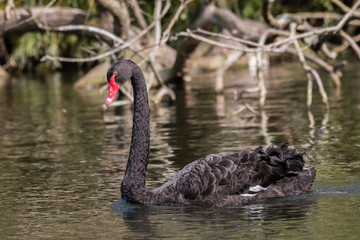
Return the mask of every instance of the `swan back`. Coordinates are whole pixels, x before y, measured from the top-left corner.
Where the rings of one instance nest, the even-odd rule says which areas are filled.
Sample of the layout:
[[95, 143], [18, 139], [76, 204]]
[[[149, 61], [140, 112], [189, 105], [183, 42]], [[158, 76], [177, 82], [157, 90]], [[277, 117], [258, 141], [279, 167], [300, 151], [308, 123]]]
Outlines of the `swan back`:
[[304, 165], [306, 158], [306, 153], [300, 153], [294, 145], [284, 144], [280, 146], [273, 145], [264, 150], [261, 146], [252, 151], [245, 151], [241, 153], [228, 152], [224, 152], [216, 154], [211, 154], [187, 165], [165, 184], [161, 187], [152, 191], [159, 204], [189, 204], [218, 206], [231, 205], [231, 206], [242, 205], [252, 201], [270, 197], [288, 196], [301, 194], [309, 190], [315, 178], [315, 171], [313, 168], [309, 169], [304, 169]]

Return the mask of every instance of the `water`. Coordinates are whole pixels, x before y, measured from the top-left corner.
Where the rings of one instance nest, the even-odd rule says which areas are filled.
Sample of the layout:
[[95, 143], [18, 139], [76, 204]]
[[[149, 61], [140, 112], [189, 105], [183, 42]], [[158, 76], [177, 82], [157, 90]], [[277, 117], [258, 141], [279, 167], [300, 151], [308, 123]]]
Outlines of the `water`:
[[216, 95], [213, 90], [213, 75], [193, 76], [193, 80], [187, 84], [184, 90], [177, 93], [177, 101], [172, 105], [151, 106], [151, 156], [147, 177], [148, 188], [154, 188], [162, 184], [186, 164], [210, 153], [250, 149], [260, 145], [278, 144], [282, 142], [292, 142], [308, 153], [308, 164], [318, 169], [317, 179], [311, 192], [302, 196], [269, 200], [264, 203], [225, 209], [175, 206], [169, 207], [145, 206], [122, 203], [119, 188], [124, 173], [131, 135], [132, 113], [130, 106], [108, 109], [104, 114], [100, 109], [106, 96], [94, 90], [74, 91], [69, 76], [55, 74], [47, 77], [31, 76], [19, 76], [13, 79], [12, 85], [0, 91], [0, 239], [255, 239], [358, 239], [360, 232], [358, 225], [360, 218], [360, 90], [359, 70], [354, 65], [345, 66], [341, 94], [336, 91], [326, 73], [321, 73], [329, 96], [331, 108], [328, 113], [323, 106], [316, 87], [314, 89], [314, 103], [310, 114], [306, 108], [306, 79], [297, 62], [272, 67], [268, 73], [268, 97], [264, 111], [258, 116], [247, 110], [236, 113], [240, 105], [247, 103], [257, 109], [257, 94], [250, 93], [234, 102], [234, 90], [240, 92], [242, 88], [255, 86], [247, 70], [227, 73], [225, 95]]

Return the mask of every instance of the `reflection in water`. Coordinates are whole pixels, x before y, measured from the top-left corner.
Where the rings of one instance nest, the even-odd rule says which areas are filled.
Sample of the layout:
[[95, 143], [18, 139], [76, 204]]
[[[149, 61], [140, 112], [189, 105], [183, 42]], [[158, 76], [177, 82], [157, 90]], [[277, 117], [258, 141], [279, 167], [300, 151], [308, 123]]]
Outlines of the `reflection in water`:
[[[123, 220], [126, 225], [134, 234], [138, 233], [140, 229], [144, 230], [142, 233], [144, 237], [160, 238], [163, 234], [163, 228], [166, 222], [176, 224], [172, 229], [171, 237], [177, 234], [180, 236], [195, 234], [198, 229], [202, 229], [202, 236], [217, 237], [216, 230], [220, 230], [228, 237], [257, 237], [269, 235], [268, 229], [270, 224], [271, 231], [270, 235], [276, 235], [282, 232], [283, 225], [279, 224], [274, 225], [274, 222], [289, 222], [294, 221], [298, 224], [292, 226], [296, 231], [301, 231], [304, 222], [311, 218], [316, 210], [316, 204], [317, 200], [314, 198], [303, 198], [299, 199], [292, 199], [282, 200], [276, 199], [261, 203], [248, 205], [241, 208], [215, 208], [211, 209], [191, 206], [146, 206], [127, 203], [121, 200], [112, 204], [113, 211]], [[183, 221], [176, 223], [172, 218], [174, 215]], [[229, 232], [223, 232], [227, 229]]]
[[260, 125], [261, 123], [260, 131], [264, 138], [265, 145], [268, 146], [272, 145], [272, 139], [268, 132], [268, 118], [266, 114], [266, 112], [262, 107], [260, 110], [261, 117], [260, 115], [261, 119]]
[[[314, 116], [311, 110], [308, 110], [308, 118], [310, 123], [309, 124], [309, 142], [310, 144], [314, 144], [314, 139], [316, 139], [315, 132], [316, 132]], [[329, 110], [327, 107], [324, 113], [323, 118], [321, 122], [321, 126], [319, 128], [319, 136], [323, 137], [322, 138], [326, 137], [327, 130], [327, 126], [329, 119]]]
[[[120, 184], [125, 170], [131, 137], [132, 109], [130, 105], [108, 109], [102, 113], [101, 108], [106, 96], [99, 96], [97, 91], [88, 91], [75, 92], [64, 76], [56, 75], [42, 79], [38, 76], [14, 79], [12, 85], [0, 90], [0, 236], [6, 238], [96, 239], [250, 239], [255, 238], [278, 239], [350, 239], [359, 235], [358, 221], [360, 212], [360, 145], [359, 82], [356, 71], [345, 68], [342, 89], [342, 99], [337, 101], [331, 86], [326, 86], [330, 97], [331, 112], [326, 112], [319, 97], [314, 96], [311, 112], [306, 109], [306, 82], [301, 69], [296, 63], [269, 68], [267, 87], [268, 92], [266, 105], [258, 116], [247, 110], [234, 114], [240, 104], [258, 105], [258, 93], [248, 93], [239, 100], [234, 100], [234, 91], [240, 92], [255, 85], [247, 71], [231, 72], [226, 76], [224, 95], [216, 95], [213, 89], [212, 75], [194, 76], [182, 91], [177, 91], [177, 101], [171, 106], [151, 105], [151, 150], [147, 176], [147, 185], [149, 189], [157, 188], [188, 163], [213, 152], [232, 151], [238, 152], [258, 146], [290, 142], [295, 144], [308, 153], [308, 164], [319, 169], [312, 193], [295, 198], [275, 199], [234, 209], [221, 209], [175, 206], [155, 207], [127, 204], [120, 201]], [[104, 123], [103, 118], [110, 119]]]

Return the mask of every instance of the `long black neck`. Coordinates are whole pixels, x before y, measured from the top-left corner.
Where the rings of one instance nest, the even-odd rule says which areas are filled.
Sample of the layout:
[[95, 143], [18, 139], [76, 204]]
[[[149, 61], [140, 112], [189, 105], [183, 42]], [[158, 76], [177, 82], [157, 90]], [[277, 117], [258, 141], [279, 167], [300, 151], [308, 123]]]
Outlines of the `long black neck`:
[[149, 156], [150, 144], [150, 124], [149, 113], [148, 98], [145, 80], [140, 68], [134, 64], [132, 77], [130, 78], [134, 94], [134, 109], [133, 118], [132, 137], [129, 157], [123, 181], [121, 187], [122, 198], [132, 202], [141, 202], [147, 193], [145, 181], [146, 177], [146, 173]]

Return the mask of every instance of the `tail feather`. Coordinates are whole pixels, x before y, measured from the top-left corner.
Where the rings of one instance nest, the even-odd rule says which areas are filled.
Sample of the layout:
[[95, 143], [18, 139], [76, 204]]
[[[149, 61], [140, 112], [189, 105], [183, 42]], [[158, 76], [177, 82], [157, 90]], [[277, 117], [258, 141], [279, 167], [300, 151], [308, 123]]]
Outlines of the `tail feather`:
[[[309, 190], [314, 180], [316, 171], [312, 168], [308, 170], [304, 170], [304, 166], [306, 159], [306, 154], [299, 152], [295, 146], [286, 143], [279, 146], [273, 145], [268, 147], [265, 151], [261, 146], [257, 148], [249, 154], [249, 159], [254, 165], [254, 170], [258, 172], [262, 180], [260, 182], [260, 186], [265, 188], [272, 186], [273, 191], [280, 195], [295, 194], [301, 193]], [[280, 183], [289, 181], [290, 184], [285, 184], [283, 185]], [[271, 195], [277, 195], [274, 193], [268, 193]], [[270, 190], [266, 190], [267, 193]]]

